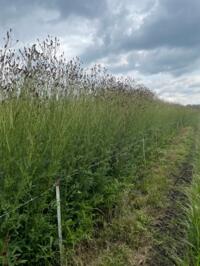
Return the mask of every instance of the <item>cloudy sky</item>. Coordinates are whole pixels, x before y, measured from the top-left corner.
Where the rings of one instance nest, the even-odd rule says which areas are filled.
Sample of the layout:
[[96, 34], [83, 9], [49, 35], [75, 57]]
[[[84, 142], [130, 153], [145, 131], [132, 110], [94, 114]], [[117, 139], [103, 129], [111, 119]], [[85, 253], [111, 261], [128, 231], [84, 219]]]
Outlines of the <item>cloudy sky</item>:
[[200, 104], [200, 0], [88, 0], [0, 0], [0, 35], [1, 39], [7, 28], [13, 28], [15, 39], [19, 39], [26, 44], [34, 41], [38, 38], [45, 38], [48, 34], [59, 37], [67, 59], [79, 55], [85, 64], [101, 63], [109, 69], [109, 71], [117, 75], [128, 75], [143, 83], [152, 89], [161, 97], [167, 100], [185, 104], [192, 103]]

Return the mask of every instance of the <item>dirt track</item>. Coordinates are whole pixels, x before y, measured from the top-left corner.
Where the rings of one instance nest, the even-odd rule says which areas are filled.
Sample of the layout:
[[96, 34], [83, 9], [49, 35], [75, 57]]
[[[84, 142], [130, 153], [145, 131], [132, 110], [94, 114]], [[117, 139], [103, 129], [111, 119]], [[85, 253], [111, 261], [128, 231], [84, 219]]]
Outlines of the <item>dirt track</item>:
[[185, 249], [185, 227], [184, 223], [185, 217], [185, 213], [183, 207], [187, 203], [187, 199], [184, 193], [184, 188], [191, 182], [192, 176], [192, 166], [189, 160], [181, 166], [180, 174], [176, 175], [171, 175], [173, 187], [168, 194], [168, 201], [166, 204], [166, 208], [160, 211], [158, 217], [152, 226], [152, 230], [154, 235], [154, 242], [150, 251], [150, 255], [148, 260], [146, 261], [145, 265], [152, 266], [169, 266], [178, 265], [177, 258], [183, 258]]

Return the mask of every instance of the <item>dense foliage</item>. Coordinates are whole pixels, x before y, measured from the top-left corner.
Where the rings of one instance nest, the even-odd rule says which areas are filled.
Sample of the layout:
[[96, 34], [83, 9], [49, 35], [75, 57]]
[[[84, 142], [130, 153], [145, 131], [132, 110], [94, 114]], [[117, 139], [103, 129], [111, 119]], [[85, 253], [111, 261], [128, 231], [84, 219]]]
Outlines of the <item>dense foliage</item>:
[[0, 116], [0, 262], [4, 265], [58, 265], [59, 261], [55, 191], [55, 182], [60, 178], [61, 188], [62, 226], [65, 251], [69, 253], [82, 241], [89, 238], [103, 225], [103, 220], [110, 220], [121, 190], [128, 184], [136, 182], [141, 178], [151, 161], [156, 158], [158, 149], [168, 144], [173, 136], [182, 128], [192, 123], [195, 110], [177, 105], [171, 105], [160, 101], [147, 89], [127, 80], [119, 80], [102, 72], [95, 66], [88, 75], [75, 61], [66, 63], [62, 57], [58, 59], [53, 53], [57, 46], [57, 41], [46, 40], [39, 47], [35, 46], [16, 52], [8, 48], [10, 38], [8, 33], [5, 46], [0, 51], [0, 79], [1, 95]]
[[58, 260], [58, 249], [55, 194], [53, 185], [57, 179], [61, 178], [62, 221], [65, 246], [72, 247], [81, 240], [90, 237], [93, 230], [98, 224], [101, 216], [106, 217], [116, 202], [119, 192], [123, 187], [124, 183], [136, 181], [144, 167], [156, 154], [157, 148], [165, 145], [176, 132], [190, 122], [190, 111], [182, 107], [132, 98], [118, 95], [106, 99], [96, 98], [83, 98], [76, 100], [51, 101], [43, 102], [25, 99], [11, 100], [0, 105], [0, 144], [1, 148], [0, 159], [0, 215], [11, 210], [46, 191], [42, 196], [1, 219], [0, 236], [0, 248], [2, 257], [6, 256], [12, 266], [27, 262], [31, 265], [43, 265], [48, 261], [55, 265]]

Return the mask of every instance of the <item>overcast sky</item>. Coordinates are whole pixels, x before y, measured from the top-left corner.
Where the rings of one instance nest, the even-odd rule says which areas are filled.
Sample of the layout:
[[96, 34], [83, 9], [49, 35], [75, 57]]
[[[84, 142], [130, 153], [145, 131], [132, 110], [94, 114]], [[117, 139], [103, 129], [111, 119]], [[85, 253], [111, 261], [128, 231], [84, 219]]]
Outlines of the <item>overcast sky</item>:
[[128, 75], [142, 82], [153, 90], [161, 97], [168, 100], [185, 104], [200, 104], [200, 0], [96, 0], [0, 0], [0, 38], [9, 27], [13, 29], [15, 37], [26, 43], [35, 41], [38, 37], [42, 39], [48, 34], [59, 37], [62, 43], [67, 59], [79, 55], [85, 64], [97, 63], [101, 63], [109, 69], [109, 71], [117, 75]]

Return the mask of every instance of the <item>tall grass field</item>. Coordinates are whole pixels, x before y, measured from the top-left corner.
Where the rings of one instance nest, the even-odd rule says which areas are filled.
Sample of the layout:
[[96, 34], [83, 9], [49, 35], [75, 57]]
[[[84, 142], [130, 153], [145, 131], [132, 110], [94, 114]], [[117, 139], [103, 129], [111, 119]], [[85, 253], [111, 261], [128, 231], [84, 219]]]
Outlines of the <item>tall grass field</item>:
[[[77, 61], [65, 62], [63, 58], [55, 59], [51, 53], [56, 42], [44, 42], [40, 47], [43, 51], [40, 58], [36, 57], [35, 46], [25, 49], [26, 63], [15, 62], [20, 58], [13, 58], [8, 49], [1, 51], [1, 56], [6, 55], [1, 62], [1, 67], [0, 140], [0, 265], [60, 265], [60, 257], [57, 218], [57, 208], [55, 186], [59, 179], [60, 184], [63, 246], [64, 257], [66, 261], [63, 265], [72, 265], [71, 261], [78, 248], [97, 236], [104, 228], [105, 223], [110, 224], [115, 216], [115, 210], [123, 191], [130, 185], [138, 184], [148, 172], [152, 162], [156, 162], [161, 153], [184, 128], [189, 127], [195, 128], [199, 111], [193, 108], [164, 102], [160, 100], [149, 90], [128, 80], [119, 80], [101, 70], [100, 67], [95, 66], [89, 71], [84, 72]], [[6, 45], [9, 46], [9, 34]]]

